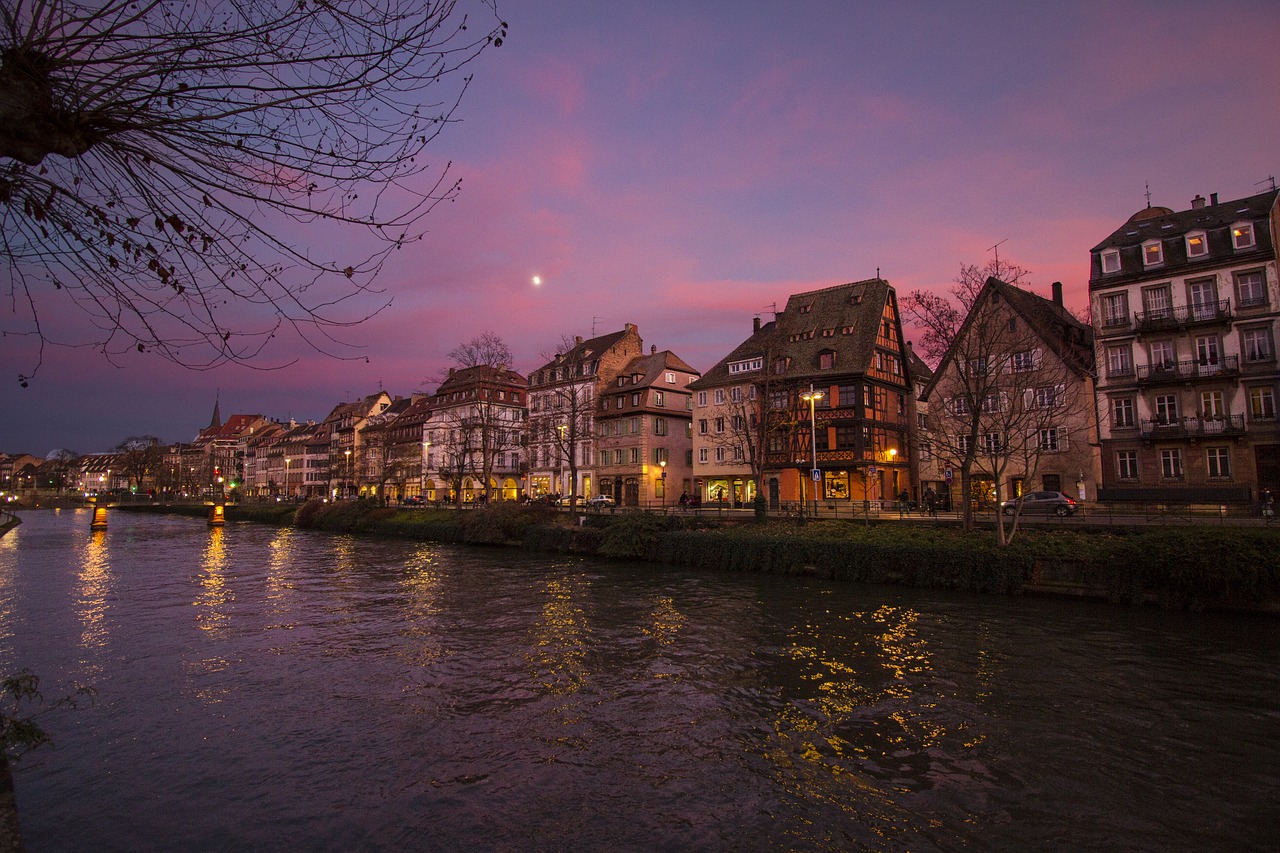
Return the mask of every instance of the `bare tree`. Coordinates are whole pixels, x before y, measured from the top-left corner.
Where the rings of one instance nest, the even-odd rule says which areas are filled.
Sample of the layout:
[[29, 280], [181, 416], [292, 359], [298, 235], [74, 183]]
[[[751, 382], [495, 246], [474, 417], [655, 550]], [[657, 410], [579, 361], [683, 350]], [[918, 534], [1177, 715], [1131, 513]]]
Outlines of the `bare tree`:
[[[426, 162], [424, 150], [452, 120], [470, 78], [459, 73], [488, 47], [501, 45], [507, 31], [490, 0], [482, 0], [485, 20], [474, 32], [456, 0], [358, 0], [354, 2], [242, 0], [232, 3], [112, 0], [91, 4], [67, 0], [4, 0], [0, 7], [0, 237], [13, 313], [7, 333], [30, 336], [39, 343], [34, 365], [18, 377], [24, 387], [39, 365], [46, 343], [93, 344], [109, 357], [132, 349], [151, 351], [182, 365], [204, 367], [259, 358], [272, 335], [291, 330], [323, 352], [341, 354], [334, 333], [377, 312], [363, 300], [389, 253], [421, 237], [421, 217], [459, 190], [447, 169]], [[345, 258], [324, 255], [297, 244], [299, 228], [308, 228], [314, 245], [329, 226], [353, 226], [367, 241]], [[92, 332], [62, 328], [51, 318], [73, 304], [90, 317]]]
[[[1042, 299], [991, 276], [978, 288], [973, 276], [985, 271], [965, 266], [950, 299], [915, 291], [906, 300], [907, 314], [925, 331], [921, 346], [928, 356], [940, 359], [934, 379], [926, 391], [929, 404], [927, 437], [932, 453], [959, 471], [964, 525], [972, 530], [975, 486], [984, 482], [982, 498], [992, 497], [998, 510], [1007, 478], [1034, 479], [1044, 453], [1058, 453], [1067, 440], [1065, 418], [1080, 402], [1081, 386], [1074, 375], [1083, 365], [1073, 346], [1063, 347], [1061, 329], [1079, 323], [1062, 311], [1059, 315]], [[1003, 514], [996, 525], [999, 544], [1006, 545], [1017, 531], [1017, 515], [1007, 529]], [[1027, 272], [1013, 265], [1003, 265], [1004, 271], [1023, 281]]]
[[510, 349], [502, 338], [492, 331], [486, 331], [459, 345], [447, 354], [460, 368], [486, 367], [493, 368], [508, 368], [512, 363], [512, 355]]
[[153, 476], [164, 458], [164, 451], [157, 437], [151, 435], [130, 436], [121, 441], [114, 449], [123, 465], [122, 471], [135, 491], [141, 490], [146, 479]]
[[477, 443], [475, 437], [476, 426], [474, 419], [463, 409], [438, 410], [430, 422], [433, 447], [438, 449], [440, 462], [439, 467], [440, 474], [450, 485], [455, 503], [460, 506], [464, 503], [463, 481], [467, 475], [475, 472], [474, 456]]

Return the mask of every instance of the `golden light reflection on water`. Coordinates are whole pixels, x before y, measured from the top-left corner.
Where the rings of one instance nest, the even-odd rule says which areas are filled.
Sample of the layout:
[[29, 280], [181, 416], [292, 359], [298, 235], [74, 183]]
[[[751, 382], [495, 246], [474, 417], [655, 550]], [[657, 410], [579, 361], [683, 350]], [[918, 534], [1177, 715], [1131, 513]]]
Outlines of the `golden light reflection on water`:
[[77, 577], [76, 602], [77, 614], [82, 626], [80, 646], [87, 651], [98, 650], [105, 646], [108, 638], [107, 616], [110, 587], [109, 555], [107, 545], [107, 531], [92, 531], [81, 552]]
[[228, 559], [224, 529], [220, 527], [211, 527], [202, 559], [201, 574], [198, 580], [199, 591], [193, 604], [197, 609], [197, 623], [202, 630], [219, 634], [228, 626], [230, 618], [229, 606], [235, 598], [225, 576]]
[[[296, 588], [289, 578], [289, 571], [292, 564], [292, 554], [296, 533], [293, 528], [280, 528], [268, 544], [269, 555], [266, 582], [266, 602], [269, 612], [278, 616], [288, 614], [290, 599], [296, 592]], [[292, 627], [287, 625], [275, 627]]]
[[437, 633], [436, 622], [440, 609], [441, 577], [436, 564], [436, 554], [438, 547], [434, 545], [422, 545], [407, 559], [402, 584], [405, 592], [407, 616], [410, 623], [402, 634], [416, 641], [401, 654], [411, 665], [428, 666], [443, 655], [442, 637]]
[[21, 531], [16, 528], [0, 537], [0, 640], [7, 640], [13, 636], [13, 613], [17, 567], [17, 542]]
[[546, 600], [534, 629], [534, 647], [530, 654], [530, 663], [534, 669], [534, 680], [548, 693], [563, 695], [575, 693], [581, 688], [587, 676], [584, 664], [589, 632], [585, 614], [576, 601], [584, 596], [591, 583], [582, 575], [548, 578], [543, 590]]
[[784, 651], [792, 699], [781, 704], [774, 725], [774, 737], [767, 756], [776, 769], [778, 783], [800, 797], [837, 806], [888, 839], [913, 831], [920, 821], [897, 801], [900, 795], [933, 786], [931, 750], [945, 742], [959, 750], [966, 747], [967, 723], [945, 721], [938, 715], [938, 695], [931, 683], [933, 672], [932, 654], [919, 630], [919, 613], [909, 608], [882, 606], [870, 613], [828, 614], [821, 624], [802, 625], [792, 631], [792, 645]]

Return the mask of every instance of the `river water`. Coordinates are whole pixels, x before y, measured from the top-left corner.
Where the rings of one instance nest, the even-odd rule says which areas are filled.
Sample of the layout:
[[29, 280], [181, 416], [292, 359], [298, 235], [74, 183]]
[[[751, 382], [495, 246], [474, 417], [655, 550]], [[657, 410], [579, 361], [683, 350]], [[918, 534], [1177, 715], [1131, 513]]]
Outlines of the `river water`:
[[1280, 627], [1275, 620], [713, 573], [420, 543], [368, 540], [247, 524], [211, 529], [198, 520], [114, 513], [109, 531], [90, 534], [86, 512], [27, 512], [24, 525], [0, 540], [0, 672], [32, 668], [49, 700], [85, 683], [97, 689], [95, 701], [42, 718], [57, 745], [28, 754], [14, 772], [27, 851], [482, 850], [1271, 851], [1280, 837]]

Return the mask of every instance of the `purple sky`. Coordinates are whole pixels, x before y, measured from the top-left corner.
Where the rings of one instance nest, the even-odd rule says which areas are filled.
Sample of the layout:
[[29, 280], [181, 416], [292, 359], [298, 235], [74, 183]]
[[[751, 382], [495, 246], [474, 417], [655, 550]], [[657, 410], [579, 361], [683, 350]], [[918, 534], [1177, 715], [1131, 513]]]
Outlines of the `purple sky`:
[[369, 363], [328, 360], [282, 342], [272, 357], [302, 361], [278, 372], [232, 367], [193, 373], [143, 354], [109, 364], [91, 350], [51, 350], [31, 388], [15, 384], [22, 352], [12, 338], [0, 338], [0, 451], [44, 454], [57, 447], [99, 452], [136, 433], [185, 442], [207, 423], [217, 393], [223, 414], [257, 413], [276, 418], [320, 419], [337, 403], [384, 388], [395, 395], [433, 389], [450, 348], [488, 329], [504, 337], [527, 374], [564, 334], [598, 335], [636, 322], [644, 339], [704, 371], [750, 332], [752, 316], [783, 305], [790, 293], [882, 275], [900, 292], [949, 286], [961, 263], [983, 263], [1000, 240], [1000, 255], [1030, 268], [1037, 293], [1062, 280], [1070, 309], [1086, 305], [1089, 249], [1147, 202], [1185, 210], [1196, 193], [1230, 199], [1266, 190], [1277, 163], [1280, 6], [1272, 2], [922, 3], [907, 4], [732, 2], [601, 3], [596, 0], [499, 0], [510, 38], [480, 60], [460, 117], [432, 149], [464, 179], [462, 197], [431, 214], [427, 239], [402, 253], [379, 281], [394, 305], [346, 338], [362, 346]]

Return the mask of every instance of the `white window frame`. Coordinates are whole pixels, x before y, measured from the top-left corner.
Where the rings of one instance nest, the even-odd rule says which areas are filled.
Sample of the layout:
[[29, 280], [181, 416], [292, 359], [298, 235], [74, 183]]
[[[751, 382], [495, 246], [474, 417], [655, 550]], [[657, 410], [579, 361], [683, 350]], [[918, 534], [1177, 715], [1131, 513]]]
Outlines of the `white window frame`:
[[1185, 235], [1186, 254], [1189, 260], [1196, 260], [1208, 257], [1209, 252], [1206, 233], [1203, 231], [1192, 231]]
[[708, 396], [706, 391], [699, 391], [697, 397], [697, 403], [699, 407], [703, 407], [707, 406]]
[[1128, 291], [1120, 291], [1115, 293], [1105, 294], [1101, 296], [1103, 321], [1104, 327], [1125, 326], [1129, 324]]
[[1238, 251], [1256, 248], [1256, 231], [1253, 222], [1242, 221], [1234, 223], [1231, 227], [1232, 244], [1234, 249]]
[[1140, 480], [1138, 451], [1134, 450], [1121, 450], [1116, 452], [1116, 469], [1118, 480], [1135, 481]]
[[1144, 268], [1152, 268], [1164, 265], [1163, 244], [1161, 240], [1155, 240], [1147, 240], [1142, 243], [1142, 253]]
[[1232, 475], [1231, 468], [1230, 451], [1229, 447], [1223, 446], [1205, 447], [1207, 477], [1214, 479], [1230, 479]]
[[1270, 362], [1274, 360], [1274, 350], [1269, 327], [1259, 327], [1241, 329], [1241, 353], [1245, 361], [1251, 363]]
[[1111, 412], [1112, 428], [1133, 428], [1136, 424], [1134, 399], [1130, 397], [1118, 397], [1111, 400]]
[[1258, 269], [1245, 272], [1237, 273], [1234, 279], [1237, 307], [1252, 307], [1268, 304], [1265, 274]]
[[1103, 250], [1100, 254], [1101, 269], [1103, 274], [1113, 274], [1121, 271], [1121, 264], [1120, 253], [1118, 249], [1113, 248]]
[[1164, 448], [1160, 452], [1161, 475], [1163, 479], [1182, 480], [1184, 475], [1184, 467], [1182, 461], [1182, 453], [1181, 448]]

